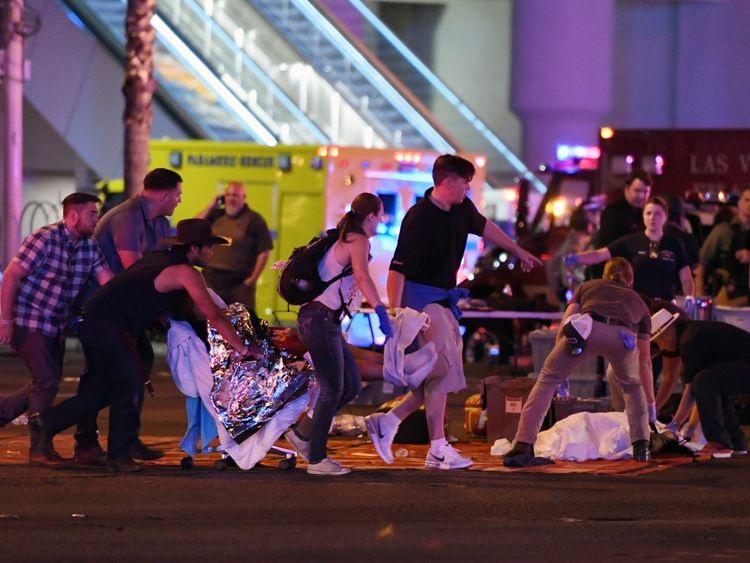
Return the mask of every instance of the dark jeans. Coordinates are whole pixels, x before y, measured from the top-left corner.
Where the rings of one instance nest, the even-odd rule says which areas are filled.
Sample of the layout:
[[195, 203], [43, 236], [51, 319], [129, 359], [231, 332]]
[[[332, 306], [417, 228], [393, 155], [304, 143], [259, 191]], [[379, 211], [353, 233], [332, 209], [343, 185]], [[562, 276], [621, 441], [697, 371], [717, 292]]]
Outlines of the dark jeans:
[[[136, 344], [141, 361], [142, 367], [142, 383], [139, 389], [138, 400], [139, 415], [142, 411], [145, 394], [145, 388], [144, 383], [148, 380], [153, 367], [154, 359], [153, 349], [147, 336], [144, 333], [137, 338]], [[97, 412], [78, 423], [75, 435], [74, 435], [76, 447], [82, 449], [86, 449], [94, 447], [98, 445], [98, 437]], [[86, 369], [79, 379], [77, 394], [87, 393], [87, 388], [96, 386], [96, 380], [89, 369]]]
[[361, 381], [355, 361], [342, 335], [339, 321], [335, 313], [317, 302], [312, 302], [302, 307], [298, 315], [298, 329], [300, 338], [307, 348], [311, 356], [317, 376], [320, 390], [312, 421], [312, 430], [310, 436], [310, 463], [317, 463], [327, 456], [326, 450], [328, 434], [333, 418], [337, 411], [358, 395], [361, 387]]
[[698, 373], [693, 380], [692, 390], [693, 396], [697, 404], [702, 429], [706, 440], [719, 443], [734, 449], [744, 449], [745, 441], [739, 425], [733, 400], [733, 395], [750, 393], [750, 363], [743, 361], [732, 361], [718, 363]]
[[138, 438], [140, 427], [140, 407], [143, 382], [142, 373], [153, 357], [143, 357], [136, 337], [110, 322], [84, 319], [80, 326], [80, 339], [83, 347], [90, 376], [86, 384], [79, 389], [79, 393], [43, 413], [42, 420], [50, 433], [55, 434], [93, 415], [106, 406], [110, 406], [108, 449], [108, 458], [113, 459], [130, 458], [130, 449]]
[[[11, 421], [27, 411], [34, 413], [41, 412], [52, 405], [58, 391], [61, 376], [64, 353], [64, 336], [54, 337], [47, 336], [39, 332], [16, 326], [13, 333], [13, 346], [19, 353], [31, 375], [31, 382], [12, 393], [0, 398], [0, 427]], [[30, 452], [41, 453], [45, 447], [34, 432], [30, 431]]]

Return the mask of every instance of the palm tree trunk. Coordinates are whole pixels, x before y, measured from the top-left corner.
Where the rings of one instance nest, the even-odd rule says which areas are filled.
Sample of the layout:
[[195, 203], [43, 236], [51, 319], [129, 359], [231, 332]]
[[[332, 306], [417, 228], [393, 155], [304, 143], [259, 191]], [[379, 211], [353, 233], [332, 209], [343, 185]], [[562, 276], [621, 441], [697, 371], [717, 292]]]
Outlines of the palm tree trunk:
[[150, 23], [156, 8], [156, 0], [128, 0], [126, 20], [126, 70], [124, 83], [122, 89], [125, 98], [124, 125], [124, 179], [126, 196], [130, 197], [141, 192], [143, 179], [147, 172], [150, 160], [149, 145], [152, 121], [152, 100], [155, 84], [153, 77], [153, 47], [155, 32]]

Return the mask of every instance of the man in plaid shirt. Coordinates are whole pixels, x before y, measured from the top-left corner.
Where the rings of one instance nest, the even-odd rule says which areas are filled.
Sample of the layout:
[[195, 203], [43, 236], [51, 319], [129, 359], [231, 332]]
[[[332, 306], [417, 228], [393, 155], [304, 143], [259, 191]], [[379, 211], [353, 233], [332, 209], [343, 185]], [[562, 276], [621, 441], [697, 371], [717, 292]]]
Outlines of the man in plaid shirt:
[[[58, 390], [64, 354], [64, 329], [71, 306], [91, 274], [102, 284], [106, 283], [113, 276], [98, 245], [91, 237], [99, 217], [99, 199], [91, 194], [76, 192], [63, 199], [63, 220], [37, 230], [25, 239], [18, 253], [5, 270], [0, 288], [0, 344], [10, 344], [24, 360], [31, 375], [31, 382], [14, 393], [0, 397], [0, 428], [27, 410], [37, 412], [51, 406]], [[45, 443], [38, 434], [30, 429], [30, 443], [29, 464], [55, 467], [69, 463], [54, 450], [50, 441]]]

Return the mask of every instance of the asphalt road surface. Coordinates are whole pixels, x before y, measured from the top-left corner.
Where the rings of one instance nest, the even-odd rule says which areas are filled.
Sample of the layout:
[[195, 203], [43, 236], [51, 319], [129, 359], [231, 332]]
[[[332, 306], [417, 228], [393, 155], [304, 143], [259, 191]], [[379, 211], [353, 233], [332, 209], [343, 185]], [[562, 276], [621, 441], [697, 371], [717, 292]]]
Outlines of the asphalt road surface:
[[[195, 561], [608, 561], [651, 560], [657, 561], [750, 560], [750, 515], [749, 458], [700, 462], [638, 476], [384, 470], [357, 471], [340, 478], [314, 478], [299, 470], [283, 471], [271, 465], [244, 472], [237, 470], [216, 471], [207, 465], [187, 472], [176, 466], [156, 466], [136, 475], [114, 475], [99, 470], [30, 468], [17, 462], [0, 463], [0, 561]], [[184, 430], [184, 404], [161, 363], [156, 378], [157, 397], [146, 401], [143, 433], [152, 436], [180, 436]], [[26, 381], [25, 370], [16, 356], [0, 354], [0, 394]], [[0, 448], [26, 433], [25, 427], [10, 425], [0, 431]], [[66, 363], [65, 376], [72, 379], [81, 370], [81, 356], [73, 352]], [[452, 428], [460, 429], [462, 396], [451, 401]], [[73, 392], [75, 381], [64, 383], [60, 396]], [[472, 370], [472, 386], [479, 372]]]

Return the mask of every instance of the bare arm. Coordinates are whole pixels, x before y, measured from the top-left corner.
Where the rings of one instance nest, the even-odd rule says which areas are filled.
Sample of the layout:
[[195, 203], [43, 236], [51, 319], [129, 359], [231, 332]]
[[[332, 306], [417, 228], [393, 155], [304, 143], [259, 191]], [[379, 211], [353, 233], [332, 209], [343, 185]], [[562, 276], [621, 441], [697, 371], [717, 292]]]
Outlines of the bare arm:
[[13, 259], [5, 270], [0, 287], [0, 318], [2, 321], [0, 324], [0, 344], [9, 344], [11, 340], [15, 318], [15, 309], [21, 280], [26, 277], [29, 273], [17, 260]]
[[579, 264], [588, 265], [593, 265], [605, 262], [611, 258], [611, 254], [608, 248], [603, 248], [589, 251], [576, 254]]
[[244, 280], [243, 284], [250, 286], [256, 283], [263, 271], [267, 263], [271, 251], [264, 251], [259, 254], [257, 258], [252, 272], [250, 276]]
[[663, 356], [663, 378], [656, 397], [656, 404], [657, 410], [662, 409], [669, 399], [673, 391], [681, 369], [681, 362], [680, 358]]
[[389, 270], [387, 280], [387, 288], [389, 307], [393, 309], [401, 307], [403, 291], [405, 283], [405, 276], [401, 273], [393, 270]]
[[500, 247], [515, 255], [520, 260], [523, 271], [527, 272], [536, 266], [541, 266], [542, 262], [536, 257], [519, 246], [495, 224], [491, 221], [487, 219], [482, 235], [482, 237], [491, 243]]
[[684, 387], [682, 397], [676, 413], [675, 412], [674, 419], [682, 426], [687, 421], [690, 415], [694, 402], [692, 395], [691, 384], [686, 384]]
[[119, 250], [118, 248], [117, 252], [120, 259], [122, 263], [124, 269], [128, 269], [131, 266], [138, 260], [142, 257], [142, 252], [138, 251], [128, 250]]
[[178, 265], [166, 268], [155, 280], [155, 286], [158, 291], [165, 292], [180, 289], [185, 289], [194, 303], [199, 312], [204, 316], [227, 342], [233, 348], [239, 352], [243, 352], [245, 344], [210, 296], [203, 277], [194, 267], [186, 265]]
[[704, 267], [702, 264], [698, 264], [694, 270], [694, 274], [695, 296], [702, 296], [706, 295], [705, 291], [704, 274]]
[[214, 211], [219, 207], [221, 195], [217, 195], [209, 204], [209, 205], [197, 214], [195, 218], [206, 219], [210, 213]]
[[695, 296], [696, 289], [694, 283], [693, 277], [688, 265], [679, 270], [679, 278], [680, 278], [683, 295], [688, 296]]
[[692, 438], [696, 428], [700, 422], [700, 419], [698, 410], [697, 405], [693, 405], [692, 409], [691, 409], [689, 418], [684, 434], [687, 438], [688, 437]]
[[110, 268], [106, 266], [98, 271], [95, 276], [100, 286], [102, 286], [112, 279], [114, 275]]
[[647, 403], [655, 403], [654, 390], [653, 375], [650, 351], [650, 340], [647, 338], [637, 338], [637, 346], [639, 366], [639, 374], [646, 398]]
[[373, 307], [383, 305], [369, 271], [369, 265], [368, 261], [369, 253], [369, 244], [368, 240], [365, 236], [358, 234], [350, 234], [350, 242], [343, 243], [349, 254], [355, 279], [359, 288], [368, 302]]

